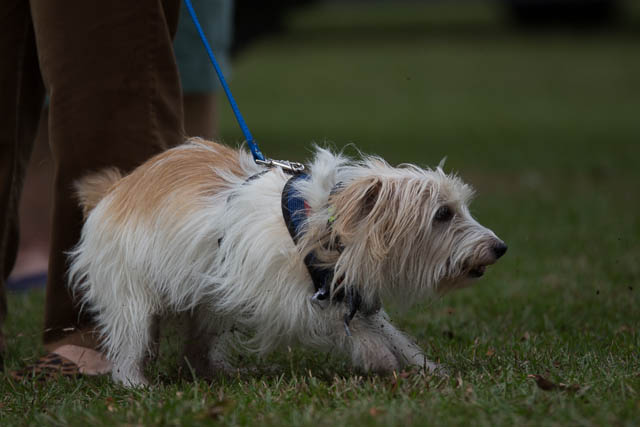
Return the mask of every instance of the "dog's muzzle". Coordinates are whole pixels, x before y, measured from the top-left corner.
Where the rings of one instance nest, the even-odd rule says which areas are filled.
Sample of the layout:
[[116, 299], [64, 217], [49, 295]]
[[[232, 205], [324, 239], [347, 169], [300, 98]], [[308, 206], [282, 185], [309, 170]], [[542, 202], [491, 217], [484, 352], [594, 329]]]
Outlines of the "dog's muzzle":
[[477, 278], [482, 277], [488, 265], [494, 264], [500, 258], [507, 252], [508, 247], [503, 241], [499, 240], [491, 246], [491, 257], [485, 261], [475, 266], [470, 269], [468, 275], [473, 278]]

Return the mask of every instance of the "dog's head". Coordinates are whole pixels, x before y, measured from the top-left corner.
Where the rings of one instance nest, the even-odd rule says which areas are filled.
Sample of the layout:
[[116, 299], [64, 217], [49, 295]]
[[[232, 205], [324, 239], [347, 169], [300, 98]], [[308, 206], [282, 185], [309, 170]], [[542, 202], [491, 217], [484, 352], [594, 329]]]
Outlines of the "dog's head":
[[338, 241], [341, 251], [335, 258], [336, 277], [344, 276], [345, 283], [353, 284], [366, 293], [400, 295], [423, 294], [429, 291], [442, 292], [469, 284], [474, 279], [483, 275], [487, 266], [496, 262], [507, 251], [507, 246], [492, 231], [478, 223], [470, 214], [468, 206], [474, 191], [457, 176], [445, 174], [440, 167], [434, 170], [419, 168], [409, 164], [395, 169], [379, 158], [368, 158], [356, 165], [342, 166], [342, 182], [335, 187], [328, 200], [331, 212], [329, 234], [324, 241], [324, 247], [335, 248]]

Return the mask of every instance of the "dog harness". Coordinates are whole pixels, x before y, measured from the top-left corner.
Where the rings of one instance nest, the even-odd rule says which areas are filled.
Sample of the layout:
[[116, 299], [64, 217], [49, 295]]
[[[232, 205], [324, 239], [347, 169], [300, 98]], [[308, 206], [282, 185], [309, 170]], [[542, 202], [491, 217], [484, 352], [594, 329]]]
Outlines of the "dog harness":
[[[335, 273], [333, 268], [319, 267], [315, 253], [309, 253], [304, 260], [305, 265], [313, 282], [315, 290], [311, 300], [322, 306], [322, 302], [339, 303], [344, 302], [348, 308], [348, 312], [344, 314], [344, 324], [347, 335], [352, 336], [349, 327], [350, 322], [361, 307], [362, 297], [355, 288], [342, 285], [343, 277], [337, 280], [337, 288], [331, 296], [331, 285]], [[295, 174], [288, 180], [283, 189], [281, 199], [282, 212], [285, 223], [294, 243], [297, 244], [310, 209], [308, 204], [296, 189], [294, 184], [300, 180], [309, 180], [309, 174]], [[342, 246], [338, 245], [338, 251], [342, 251]], [[332, 225], [330, 220], [329, 227]]]

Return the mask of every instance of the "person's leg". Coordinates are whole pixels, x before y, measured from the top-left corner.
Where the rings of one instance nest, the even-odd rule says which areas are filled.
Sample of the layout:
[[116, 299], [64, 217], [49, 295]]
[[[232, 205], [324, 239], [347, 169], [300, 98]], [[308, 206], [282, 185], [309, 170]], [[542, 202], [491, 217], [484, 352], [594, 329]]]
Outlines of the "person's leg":
[[16, 285], [26, 288], [40, 286], [46, 284], [46, 274], [48, 263], [49, 239], [50, 229], [49, 220], [51, 209], [51, 184], [53, 175], [52, 164], [48, 140], [48, 106], [42, 110], [24, 181], [19, 209], [20, 235], [20, 242], [16, 261], [8, 280], [9, 286]]
[[184, 94], [183, 100], [184, 102], [184, 111], [185, 131], [188, 136], [197, 136], [214, 141], [217, 137], [217, 123], [216, 98], [216, 94], [212, 92], [205, 93], [192, 93]]
[[28, 3], [20, 0], [3, 1], [0, 6], [0, 26], [2, 33], [0, 40], [0, 114], [2, 118], [0, 129], [0, 207], [0, 285], [0, 362], [5, 346], [2, 330], [7, 311], [5, 292], [5, 282], [14, 265], [18, 244], [18, 204], [26, 167], [30, 154], [44, 95], [44, 91], [38, 67], [33, 31]]
[[[198, 33], [184, 4], [180, 12], [180, 21], [174, 43], [175, 52], [180, 72], [182, 85], [184, 92], [185, 130], [188, 136], [197, 136], [213, 140], [217, 138], [216, 101], [216, 92], [221, 91], [221, 87], [206, 54]], [[193, 0], [193, 6], [197, 12], [203, 30], [227, 79], [230, 77], [230, 61], [229, 54], [232, 40], [234, 4], [233, 0]]]
[[127, 173], [153, 155], [182, 141], [183, 136], [181, 92], [172, 46], [177, 21], [179, 0], [114, 0], [107, 2], [88, 2], [81, 0], [67, 0], [62, 4], [48, 0], [31, 0], [37, 47], [43, 76], [50, 98], [49, 135], [54, 165], [54, 194], [50, 259], [47, 289], [44, 339], [45, 347], [54, 351], [67, 344], [97, 349], [97, 337], [93, 334], [91, 321], [86, 310], [81, 312], [66, 287], [67, 253], [77, 243], [82, 225], [82, 213], [72, 191], [73, 182], [88, 173], [114, 165]]

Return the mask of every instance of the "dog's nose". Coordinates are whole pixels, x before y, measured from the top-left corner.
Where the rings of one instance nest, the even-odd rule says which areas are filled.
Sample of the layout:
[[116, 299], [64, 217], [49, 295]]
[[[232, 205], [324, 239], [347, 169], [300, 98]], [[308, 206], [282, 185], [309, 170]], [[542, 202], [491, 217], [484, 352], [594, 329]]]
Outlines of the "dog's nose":
[[506, 244], [501, 241], [494, 245], [492, 249], [494, 254], [496, 258], [497, 259], [503, 256], [506, 252], [508, 248]]

